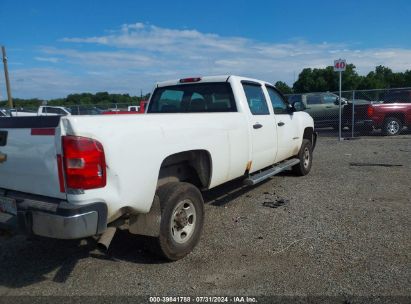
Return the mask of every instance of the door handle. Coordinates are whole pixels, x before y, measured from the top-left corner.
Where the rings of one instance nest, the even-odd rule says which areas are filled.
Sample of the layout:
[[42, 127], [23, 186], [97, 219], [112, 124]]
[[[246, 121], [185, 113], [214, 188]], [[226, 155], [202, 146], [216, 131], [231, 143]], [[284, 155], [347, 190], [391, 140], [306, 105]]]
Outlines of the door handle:
[[326, 106], [326, 108], [332, 108], [332, 106]]
[[280, 122], [279, 121], [278, 126], [284, 126], [286, 124], [284, 122]]
[[263, 125], [259, 123], [257, 123], [253, 125], [254, 130], [255, 129], [258, 129], [263, 127]]
[[311, 107], [307, 107], [304, 109], [311, 109]]

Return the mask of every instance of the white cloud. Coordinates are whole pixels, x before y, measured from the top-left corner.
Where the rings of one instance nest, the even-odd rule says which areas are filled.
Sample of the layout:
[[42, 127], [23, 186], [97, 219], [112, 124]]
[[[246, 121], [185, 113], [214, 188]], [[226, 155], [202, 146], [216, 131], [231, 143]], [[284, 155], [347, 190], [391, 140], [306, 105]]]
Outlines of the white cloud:
[[[20, 98], [32, 98], [47, 99], [63, 97], [73, 93], [90, 92], [95, 92], [108, 91], [112, 93], [126, 93], [140, 95], [140, 88], [142, 88], [144, 93], [148, 93], [155, 81], [154, 76], [146, 76], [148, 80], [147, 87], [140, 86], [140, 82], [135, 82], [139, 75], [127, 74], [122, 74], [107, 72], [103, 73], [98, 71], [91, 71], [81, 75], [76, 73], [64, 71], [53, 68], [29, 68], [15, 70], [10, 74], [12, 87], [12, 96]], [[0, 86], [4, 87], [4, 81], [0, 77]], [[5, 96], [0, 96], [0, 100], [5, 99]]]
[[52, 63], [56, 63], [59, 62], [59, 59], [55, 57], [35, 57], [34, 59], [38, 61], [48, 62]]
[[76, 64], [84, 66], [97, 66], [103, 68], [111, 67], [115, 69], [122, 68], [136, 68], [152, 66], [156, 60], [152, 57], [143, 55], [136, 53], [120, 51], [111, 52], [107, 51], [92, 51], [86, 52], [73, 49], [62, 49], [52, 48], [43, 48], [42, 51], [46, 54], [63, 56], [70, 64]]
[[55, 63], [63, 61], [66, 66], [65, 70], [29, 69], [16, 70], [18, 76], [26, 79], [15, 88], [16, 94], [44, 97], [63, 96], [67, 93], [89, 91], [108, 91], [138, 94], [141, 88], [146, 92], [150, 90], [154, 82], [174, 78], [196, 75], [235, 74], [258, 78], [273, 82], [281, 80], [291, 84], [304, 67], [322, 68], [332, 64], [335, 58], [346, 58], [349, 63], [355, 63], [360, 74], [365, 74], [374, 69], [376, 65], [385, 65], [396, 71], [403, 71], [411, 67], [411, 49], [391, 48], [372, 49], [368, 48], [359, 49], [358, 44], [351, 46], [344, 43], [312, 43], [302, 40], [291, 40], [286, 43], [268, 43], [240, 37], [226, 37], [211, 33], [203, 33], [193, 29], [169, 29], [141, 23], [123, 24], [118, 30], [108, 31], [105, 35], [90, 37], [67, 37], [60, 40], [67, 46], [63, 48], [47, 47], [41, 49], [41, 56], [36, 57], [35, 60]]

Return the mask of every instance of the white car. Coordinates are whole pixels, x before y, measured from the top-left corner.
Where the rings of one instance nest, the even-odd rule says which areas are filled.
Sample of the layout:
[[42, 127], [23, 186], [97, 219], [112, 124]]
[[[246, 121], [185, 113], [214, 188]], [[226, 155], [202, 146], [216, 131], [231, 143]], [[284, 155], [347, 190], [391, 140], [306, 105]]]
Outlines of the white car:
[[159, 253], [171, 260], [181, 259], [194, 248], [200, 238], [204, 217], [202, 192], [237, 178], [243, 178], [246, 184], [255, 184], [290, 167], [298, 175], [307, 175], [312, 165], [312, 154], [316, 141], [313, 119], [306, 112], [297, 112], [269, 82], [237, 76], [211, 76], [168, 81], [156, 84], [145, 115], [58, 116], [26, 118], [18, 121], [0, 120], [0, 206], [3, 211], [3, 222], [11, 221], [18, 215], [20, 226], [35, 235], [63, 239], [71, 239], [102, 235], [107, 247], [114, 230], [119, 227], [133, 233], [157, 237]]

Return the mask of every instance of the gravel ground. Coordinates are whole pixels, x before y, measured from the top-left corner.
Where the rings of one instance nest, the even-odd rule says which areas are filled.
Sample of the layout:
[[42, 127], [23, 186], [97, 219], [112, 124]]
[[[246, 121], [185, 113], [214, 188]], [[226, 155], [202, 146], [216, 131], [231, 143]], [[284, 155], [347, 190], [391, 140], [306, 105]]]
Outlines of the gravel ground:
[[111, 259], [103, 259], [90, 256], [91, 245], [86, 242], [31, 239], [24, 236], [0, 236], [0, 298], [6, 295], [158, 295], [162, 296], [173, 295], [220, 295], [347, 296], [407, 296], [406, 301], [411, 301], [411, 203], [411, 134], [394, 137], [371, 136], [355, 140], [338, 142], [331, 133], [323, 132], [316, 147], [312, 171], [306, 177], [295, 177], [286, 172], [255, 187], [241, 188], [236, 182], [225, 185], [206, 194], [206, 220], [201, 241], [192, 254], [175, 263], [164, 263], [147, 252], [145, 239], [122, 232], [117, 234], [110, 249]]

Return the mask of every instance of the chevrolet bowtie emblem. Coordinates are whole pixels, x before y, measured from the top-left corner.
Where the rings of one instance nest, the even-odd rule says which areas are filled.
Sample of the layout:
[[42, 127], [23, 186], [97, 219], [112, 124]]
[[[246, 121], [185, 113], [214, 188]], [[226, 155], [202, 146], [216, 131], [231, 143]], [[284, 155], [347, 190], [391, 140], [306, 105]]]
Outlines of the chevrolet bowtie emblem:
[[7, 154], [4, 154], [0, 152], [0, 163], [5, 163], [3, 162], [7, 161]]

